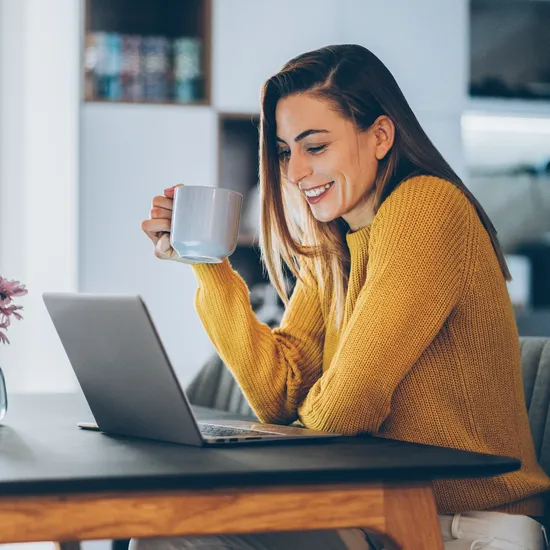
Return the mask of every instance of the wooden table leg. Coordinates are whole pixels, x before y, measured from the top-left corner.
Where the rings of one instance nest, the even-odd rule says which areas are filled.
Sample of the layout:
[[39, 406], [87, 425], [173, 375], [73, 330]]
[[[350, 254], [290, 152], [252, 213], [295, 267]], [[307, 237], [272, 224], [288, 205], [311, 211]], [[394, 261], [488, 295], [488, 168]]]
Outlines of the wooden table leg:
[[385, 484], [383, 489], [384, 497], [384, 508], [385, 524], [383, 530], [379, 530], [379, 536], [384, 543], [385, 550], [444, 550], [434, 497], [430, 483], [414, 484], [405, 485], [396, 483], [394, 484]]

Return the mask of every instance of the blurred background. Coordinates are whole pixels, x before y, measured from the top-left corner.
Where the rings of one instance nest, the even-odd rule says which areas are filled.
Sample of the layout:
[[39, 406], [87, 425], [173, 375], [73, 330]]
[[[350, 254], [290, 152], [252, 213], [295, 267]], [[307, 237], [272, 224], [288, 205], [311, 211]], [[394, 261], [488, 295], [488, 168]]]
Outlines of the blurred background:
[[157, 261], [139, 223], [148, 216], [152, 197], [173, 184], [221, 186], [241, 191], [246, 197], [239, 245], [231, 261], [248, 282], [258, 317], [275, 326], [283, 309], [261, 271], [256, 240], [258, 225], [257, 164], [257, 119], [261, 84], [293, 55], [333, 43], [359, 43], [371, 49], [391, 70], [429, 136], [487, 210], [497, 228], [515, 280], [509, 286], [521, 333], [550, 336], [550, 0], [314, 0], [0, 0], [0, 276], [25, 282], [30, 293], [20, 300], [25, 318], [9, 327], [10, 346], [0, 346], [0, 360], [10, 391], [75, 391], [77, 384], [41, 299], [42, 291], [138, 293], [145, 297], [182, 384], [186, 385], [215, 352], [193, 308], [196, 281], [189, 266]]

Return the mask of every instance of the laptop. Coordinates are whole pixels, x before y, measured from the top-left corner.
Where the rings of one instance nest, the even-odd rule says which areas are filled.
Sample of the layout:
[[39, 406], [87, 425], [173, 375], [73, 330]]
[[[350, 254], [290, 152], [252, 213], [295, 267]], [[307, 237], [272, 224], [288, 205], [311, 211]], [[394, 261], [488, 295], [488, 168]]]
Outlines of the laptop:
[[197, 421], [185, 392], [179, 383], [144, 300], [139, 295], [116, 295], [48, 292], [43, 294], [44, 302], [93, 415], [96, 423], [80, 423], [81, 428], [97, 429], [107, 434], [145, 438], [197, 446], [203, 446], [327, 438], [341, 435], [303, 428], [234, 420], [210, 420], [206, 422]]

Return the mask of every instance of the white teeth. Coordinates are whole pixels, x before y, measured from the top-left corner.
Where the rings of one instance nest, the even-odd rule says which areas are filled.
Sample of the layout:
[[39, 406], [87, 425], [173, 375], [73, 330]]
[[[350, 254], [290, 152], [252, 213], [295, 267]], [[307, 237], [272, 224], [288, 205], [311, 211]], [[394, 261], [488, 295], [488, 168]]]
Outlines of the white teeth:
[[332, 184], [332, 181], [324, 186], [309, 190], [304, 191], [305, 195], [308, 197], [315, 197], [320, 195], [326, 191]]

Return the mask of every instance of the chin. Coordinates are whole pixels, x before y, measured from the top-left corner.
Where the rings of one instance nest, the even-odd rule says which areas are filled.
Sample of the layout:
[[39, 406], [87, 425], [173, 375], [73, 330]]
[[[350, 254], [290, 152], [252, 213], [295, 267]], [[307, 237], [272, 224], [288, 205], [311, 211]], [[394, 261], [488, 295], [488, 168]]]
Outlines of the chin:
[[316, 211], [315, 209], [311, 209], [311, 212], [314, 218], [318, 221], [324, 223], [328, 223], [340, 217], [340, 214], [336, 212]]

